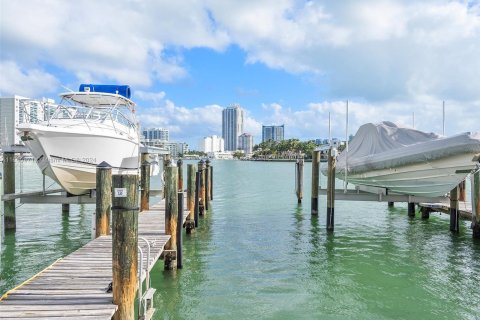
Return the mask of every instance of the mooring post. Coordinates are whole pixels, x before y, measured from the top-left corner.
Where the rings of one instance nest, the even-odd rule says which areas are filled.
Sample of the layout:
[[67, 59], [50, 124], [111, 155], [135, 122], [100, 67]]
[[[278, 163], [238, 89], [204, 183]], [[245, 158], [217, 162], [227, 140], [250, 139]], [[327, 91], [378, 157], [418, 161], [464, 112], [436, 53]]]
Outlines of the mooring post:
[[162, 168], [163, 174], [163, 184], [164, 182], [163, 189], [163, 197], [165, 200], [166, 194], [165, 196], [166, 192], [165, 187], [166, 173], [165, 171], [168, 166], [169, 166], [171, 162], [171, 158], [170, 154], [165, 154], [163, 158], [163, 164]]
[[319, 199], [318, 201], [319, 187], [319, 175], [320, 155], [320, 151], [318, 150], [314, 150], [312, 156], [312, 171], [311, 194], [311, 214], [314, 215], [318, 215], [318, 205]]
[[193, 233], [195, 229], [195, 180], [196, 168], [194, 164], [188, 164], [187, 167], [187, 210], [189, 210], [189, 215], [186, 221], [186, 230], [187, 234]]
[[472, 226], [473, 232], [472, 236], [475, 238], [480, 239], [480, 169], [471, 177], [472, 211]]
[[458, 201], [458, 191], [459, 187], [457, 185], [455, 188], [451, 190], [450, 195], [450, 231], [455, 232], [459, 232], [459, 222]]
[[389, 208], [393, 208], [394, 206], [394, 202], [388, 202], [388, 206]]
[[[0, 201], [0, 256], [2, 251], [2, 246], [4, 235], [4, 218], [3, 201]], [[4, 181], [0, 182], [0, 194], [3, 194], [3, 182]], [[1, 173], [0, 174], [0, 180], [3, 180], [3, 177]]]
[[177, 249], [177, 232], [179, 232], [177, 224], [178, 214], [178, 197], [177, 193], [178, 183], [178, 168], [175, 166], [167, 166], [165, 172], [166, 173], [165, 180], [165, 188], [166, 192], [165, 197], [165, 234], [172, 236], [165, 246], [165, 253], [164, 260], [165, 270], [171, 270], [176, 267]]
[[183, 191], [183, 162], [180, 158], [177, 162], [178, 172], [178, 191]]
[[97, 165], [96, 172], [96, 212], [95, 237], [97, 237], [110, 234], [110, 214], [112, 203], [112, 167], [105, 161]]
[[295, 174], [296, 180], [296, 188], [297, 202], [300, 203], [302, 202], [303, 194], [303, 172], [304, 160], [302, 159], [297, 159], [296, 164], [296, 176]]
[[119, 306], [112, 319], [134, 319], [134, 313], [135, 297], [137, 289], [138, 257], [138, 175], [113, 175], [112, 179], [113, 191], [112, 220], [112, 275], [113, 303]]
[[70, 204], [67, 203], [63, 203], [62, 206], [62, 214], [69, 214], [70, 210]]
[[141, 165], [141, 200], [140, 211], [149, 210], [150, 188], [150, 163], [146, 161], [143, 161]]
[[210, 181], [210, 175], [209, 171], [210, 167], [210, 161], [207, 157], [205, 169], [205, 193], [204, 197], [205, 201], [205, 210], [208, 211], [209, 209], [210, 192], [209, 187], [210, 189], [209, 179]]
[[459, 187], [458, 190], [459, 194], [458, 195], [458, 200], [464, 202], [466, 201], [466, 181], [464, 180], [457, 186]]
[[199, 214], [202, 215], [206, 214], [205, 201], [205, 193], [206, 195], [205, 188], [205, 164], [203, 160], [201, 160], [198, 165], [199, 170], [200, 174], [200, 182], [199, 203]]
[[429, 219], [431, 210], [431, 208], [425, 207], [421, 207], [420, 212], [421, 210], [421, 218], [424, 219]]
[[326, 228], [329, 232], [334, 230], [334, 218], [335, 196], [335, 181], [336, 159], [336, 149], [330, 148], [328, 155], [328, 164], [327, 187], [327, 215]]
[[[12, 152], [3, 152], [3, 180], [4, 194], [15, 194], [15, 154]], [[8, 229], [15, 230], [16, 228], [15, 203], [15, 199], [11, 200], [4, 201], [4, 227], [7, 231]]]
[[213, 167], [214, 166], [210, 165], [210, 170], [209, 168], [210, 176], [210, 182], [209, 184], [210, 188], [209, 186], [210, 194], [210, 200], [213, 200]]
[[411, 202], [408, 202], [408, 217], [415, 217], [415, 203]]
[[195, 228], [197, 228], [199, 223], [200, 207], [200, 186], [201, 172], [196, 170], [195, 187], [194, 214]]
[[179, 190], [178, 195], [178, 203], [177, 232], [176, 240], [177, 252], [177, 269], [181, 269], [183, 266], [182, 242], [182, 238], [183, 234], [182, 229], [183, 220], [184, 204], [184, 192]]

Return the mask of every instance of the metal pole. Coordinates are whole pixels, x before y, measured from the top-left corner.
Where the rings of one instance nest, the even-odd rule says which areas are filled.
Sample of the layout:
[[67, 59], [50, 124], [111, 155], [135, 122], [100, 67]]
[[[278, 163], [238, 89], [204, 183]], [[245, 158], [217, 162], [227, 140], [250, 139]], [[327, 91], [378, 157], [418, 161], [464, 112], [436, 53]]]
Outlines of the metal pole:
[[345, 172], [344, 187], [344, 193], [348, 192], [347, 191], [347, 184], [348, 172], [347, 174], [348, 168], [348, 126], [348, 120], [349, 106], [348, 101], [347, 99], [346, 106], [346, 144], [345, 153], [346, 151], [345, 165], [344, 174]]
[[329, 146], [331, 146], [331, 114], [329, 111], [329, 119], [328, 117], [329, 121], [328, 125], [329, 131]]

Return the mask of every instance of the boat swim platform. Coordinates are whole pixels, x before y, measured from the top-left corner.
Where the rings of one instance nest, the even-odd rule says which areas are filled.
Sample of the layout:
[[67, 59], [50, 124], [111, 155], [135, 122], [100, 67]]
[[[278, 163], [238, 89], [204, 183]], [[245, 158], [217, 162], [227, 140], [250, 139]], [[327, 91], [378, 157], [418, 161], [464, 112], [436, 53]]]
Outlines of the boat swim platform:
[[[111, 319], [118, 307], [113, 304], [113, 294], [106, 291], [112, 281], [112, 235], [98, 237], [65, 257], [58, 260], [45, 269], [15, 288], [7, 292], [0, 300], [0, 319], [83, 319]], [[163, 200], [159, 203], [154, 205], [149, 209], [138, 214], [138, 236], [147, 240], [151, 245], [149, 273], [163, 252], [165, 245], [172, 236], [165, 234], [165, 201]], [[142, 269], [142, 282], [146, 279], [147, 257], [147, 245], [144, 241], [139, 239], [138, 244], [143, 252]], [[185, 210], [183, 215], [185, 223], [189, 211]]]

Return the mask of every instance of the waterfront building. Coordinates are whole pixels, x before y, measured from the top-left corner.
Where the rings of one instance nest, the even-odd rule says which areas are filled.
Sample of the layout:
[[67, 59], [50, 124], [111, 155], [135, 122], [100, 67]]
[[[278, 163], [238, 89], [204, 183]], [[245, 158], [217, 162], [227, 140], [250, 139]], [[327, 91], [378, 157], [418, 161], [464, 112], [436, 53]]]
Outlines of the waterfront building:
[[243, 133], [244, 127], [244, 110], [238, 105], [234, 105], [226, 108], [222, 111], [222, 136], [224, 140], [224, 147], [226, 151], [234, 151], [238, 149], [238, 137]]
[[175, 158], [183, 155], [189, 152], [189, 146], [187, 143], [181, 142], [170, 142], [157, 139], [153, 140], [146, 140], [140, 141], [145, 145], [155, 147], [167, 150], [169, 151], [171, 156]]
[[277, 142], [283, 141], [284, 139], [284, 125], [279, 126], [275, 125], [268, 126], [262, 125], [262, 142], [265, 142], [271, 140]]
[[238, 149], [244, 151], [245, 156], [249, 156], [253, 151], [253, 137], [252, 135], [247, 133], [244, 133], [239, 136], [239, 142]]
[[[23, 144], [20, 139], [20, 138], [16, 133], [16, 127], [21, 123], [35, 123], [46, 120], [46, 116], [52, 112], [56, 106], [54, 105], [54, 101], [50, 99], [34, 100], [24, 97], [16, 95], [12, 97], [0, 97], [0, 143], [3, 145], [16, 145]], [[47, 109], [47, 113], [43, 111]]]
[[204, 137], [202, 141], [200, 143], [200, 148], [203, 152], [207, 153], [212, 152], [223, 152], [224, 150], [224, 139], [218, 136], [214, 135], [211, 136], [205, 137]]
[[150, 141], [157, 140], [165, 142], [169, 142], [169, 131], [168, 129], [158, 128], [149, 128], [143, 130], [143, 138], [146, 140]]

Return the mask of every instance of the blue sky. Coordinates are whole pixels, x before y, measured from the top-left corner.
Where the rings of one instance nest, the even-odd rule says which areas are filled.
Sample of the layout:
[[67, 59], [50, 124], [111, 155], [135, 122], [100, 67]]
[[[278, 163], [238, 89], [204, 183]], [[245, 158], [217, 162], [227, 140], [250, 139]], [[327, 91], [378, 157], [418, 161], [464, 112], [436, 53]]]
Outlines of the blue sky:
[[21, 95], [34, 98], [55, 97], [67, 87], [74, 89], [81, 83], [122, 83], [131, 85], [134, 99], [139, 106], [138, 117], [144, 127], [168, 127], [172, 140], [186, 141], [195, 149], [202, 136], [214, 134], [221, 135], [221, 109], [237, 102], [247, 111], [245, 130], [253, 134], [257, 143], [261, 140], [261, 124], [285, 124], [287, 138], [311, 139], [328, 136], [328, 114], [332, 114], [332, 131], [334, 136], [343, 137], [345, 133], [345, 100], [350, 102], [349, 131], [354, 133], [362, 123], [388, 120], [411, 127], [414, 112], [416, 129], [440, 133], [442, 126], [442, 101], [446, 100], [447, 112], [446, 134], [480, 130], [480, 8], [478, 1], [347, 0], [343, 1], [250, 0], [238, 1], [212, 0], [156, 1], [122, 0], [116, 1], [0, 0], [0, 92], [2, 96]]

